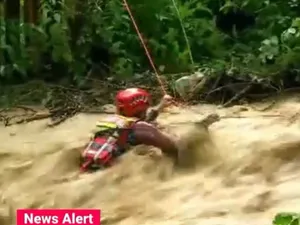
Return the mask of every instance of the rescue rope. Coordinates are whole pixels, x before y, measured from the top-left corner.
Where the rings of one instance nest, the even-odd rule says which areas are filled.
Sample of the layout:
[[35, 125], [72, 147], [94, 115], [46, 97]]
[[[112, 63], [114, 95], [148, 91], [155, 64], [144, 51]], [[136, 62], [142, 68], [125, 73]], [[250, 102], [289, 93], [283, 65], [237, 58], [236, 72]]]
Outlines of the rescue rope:
[[134, 27], [139, 38], [145, 51], [146, 55], [147, 56], [150, 63], [153, 69], [160, 86], [161, 89], [164, 95], [168, 94], [167, 93], [162, 80], [155, 66], [154, 61], [151, 56], [147, 47], [140, 31], [136, 22], [129, 6], [127, 2], [127, 0], [123, 0], [124, 5], [126, 9], [127, 10]]
[[185, 40], [187, 47], [191, 63], [193, 68], [194, 68], [194, 62], [191, 49], [190, 45], [186, 31], [184, 27], [184, 24], [180, 14], [180, 12], [177, 5], [175, 0], [172, 0], [173, 6], [177, 14], [180, 24]]

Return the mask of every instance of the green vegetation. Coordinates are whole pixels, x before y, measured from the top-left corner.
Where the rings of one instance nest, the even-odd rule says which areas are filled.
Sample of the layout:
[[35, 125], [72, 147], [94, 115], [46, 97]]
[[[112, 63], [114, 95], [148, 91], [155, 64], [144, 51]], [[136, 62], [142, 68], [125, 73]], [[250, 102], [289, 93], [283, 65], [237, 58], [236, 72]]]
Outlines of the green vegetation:
[[280, 213], [276, 215], [273, 221], [273, 225], [299, 225], [300, 223], [300, 214], [292, 213]]
[[[300, 78], [300, 5], [297, 0], [275, 0], [271, 1], [251, 0], [158, 0], [149, 1], [129, 0], [128, 3], [152, 55], [159, 72], [170, 82], [180, 76], [166, 74], [190, 73], [200, 68], [215, 81], [208, 83], [205, 98], [215, 88], [233, 83], [243, 85], [236, 89], [222, 88], [222, 96], [226, 93], [230, 99], [245, 85], [252, 84], [247, 90], [250, 94], [277, 92], [285, 88], [298, 86]], [[27, 0], [23, 2], [11, 0], [0, 4], [0, 81], [2, 85], [21, 83], [36, 79], [63, 84], [82, 86], [90, 78], [104, 81], [108, 77], [121, 80], [134, 78], [133, 74], [142, 74], [146, 71], [153, 71], [145, 54], [128, 13], [121, 0], [89, 0], [85, 1], [73, 0]], [[15, 10], [19, 4], [22, 8], [21, 13]], [[139, 77], [139, 82], [143, 83], [143, 76]]]

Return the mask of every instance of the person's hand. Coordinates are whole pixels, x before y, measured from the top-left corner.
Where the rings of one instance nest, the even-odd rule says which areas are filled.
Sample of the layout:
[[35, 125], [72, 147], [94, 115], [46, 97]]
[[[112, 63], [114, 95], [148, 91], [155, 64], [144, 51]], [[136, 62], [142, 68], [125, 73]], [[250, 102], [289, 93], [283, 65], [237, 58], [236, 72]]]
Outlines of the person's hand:
[[162, 101], [164, 107], [166, 107], [170, 106], [173, 102], [173, 97], [169, 95], [168, 96], [167, 94], [163, 96]]

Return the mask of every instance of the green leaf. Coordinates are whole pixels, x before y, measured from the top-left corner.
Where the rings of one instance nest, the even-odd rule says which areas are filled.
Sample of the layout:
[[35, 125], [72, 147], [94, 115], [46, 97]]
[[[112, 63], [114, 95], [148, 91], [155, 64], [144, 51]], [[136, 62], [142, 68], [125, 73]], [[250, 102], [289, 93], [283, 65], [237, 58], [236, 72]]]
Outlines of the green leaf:
[[296, 29], [292, 27], [293, 28], [290, 28], [286, 31], [291, 34], [296, 34], [297, 30]]
[[61, 15], [59, 13], [55, 13], [54, 16], [54, 20], [58, 23], [62, 22], [61, 21]]
[[[297, 214], [291, 213], [280, 213], [276, 215], [273, 221], [273, 225], [292, 225], [291, 223], [293, 222], [294, 223], [294, 219], [297, 219]], [[295, 225], [296, 225], [296, 224], [292, 224]]]
[[223, 6], [221, 7], [219, 11], [224, 13], [226, 14], [231, 11], [235, 11], [238, 7], [235, 3], [230, 0], [227, 0]]
[[69, 63], [72, 62], [73, 58], [71, 53], [66, 51], [66, 52], [63, 53], [62, 56], [65, 61]]
[[300, 18], [298, 17], [296, 18], [292, 21], [292, 25], [290, 26], [300, 29]]

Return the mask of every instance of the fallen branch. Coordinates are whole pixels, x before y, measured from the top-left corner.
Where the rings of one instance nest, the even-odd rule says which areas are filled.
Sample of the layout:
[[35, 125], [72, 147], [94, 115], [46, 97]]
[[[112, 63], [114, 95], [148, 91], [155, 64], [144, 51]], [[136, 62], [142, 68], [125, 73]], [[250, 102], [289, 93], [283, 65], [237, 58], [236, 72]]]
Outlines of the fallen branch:
[[109, 111], [107, 111], [103, 110], [105, 111], [93, 110], [87, 110], [89, 111], [84, 111], [81, 113], [90, 114], [115, 114], [115, 112]]
[[227, 107], [231, 105], [234, 102], [238, 100], [249, 91], [252, 86], [252, 84], [250, 84], [247, 86], [239, 92], [233, 97], [230, 100], [223, 104], [223, 107]]
[[0, 115], [0, 121], [3, 121], [4, 127], [5, 125], [6, 127], [9, 122], [9, 120], [6, 116]]
[[282, 115], [275, 115], [277, 114], [273, 115], [272, 114], [268, 115], [264, 115], [248, 116], [222, 116], [219, 118], [224, 119], [239, 118], [251, 118], [266, 117], [285, 117]]
[[249, 82], [243, 82], [241, 83], [232, 83], [222, 86], [215, 88], [214, 88], [209, 92], [207, 93], [205, 99], [209, 98], [207, 97], [214, 93], [222, 90], [227, 88], [231, 88], [235, 86], [237, 86], [249, 84]]
[[49, 123], [47, 126], [49, 127], [53, 127], [58, 125], [62, 123], [68, 119], [68, 117], [62, 117], [58, 119]]
[[[58, 125], [62, 123], [71, 117], [75, 116], [79, 111], [78, 108], [73, 109], [69, 108], [68, 107], [67, 111], [61, 111], [63, 112], [57, 111], [55, 112], [60, 114], [56, 115], [54, 115], [52, 114], [52, 118], [53, 118], [51, 123], [48, 124], [48, 127], [53, 127]], [[54, 119], [53, 117], [54, 116]]]
[[13, 123], [9, 123], [5, 126], [10, 126], [14, 124], [19, 124], [31, 122], [36, 120], [40, 120], [48, 118], [52, 117], [51, 116], [51, 114], [49, 113], [44, 113], [42, 114], [37, 114], [33, 116], [27, 118], [21, 119]]
[[288, 125], [289, 123], [289, 125], [295, 122], [298, 118], [300, 113], [298, 112], [294, 113], [291, 117], [290, 115], [289, 121]]
[[264, 112], [265, 111], [269, 110], [273, 108], [277, 102], [275, 100], [273, 101], [268, 105], [260, 109], [252, 105], [253, 106], [249, 106], [256, 111]]
[[30, 111], [36, 113], [37, 113], [37, 111], [28, 106], [20, 105], [15, 106], [13, 107], [16, 108], [22, 109], [26, 111]]

